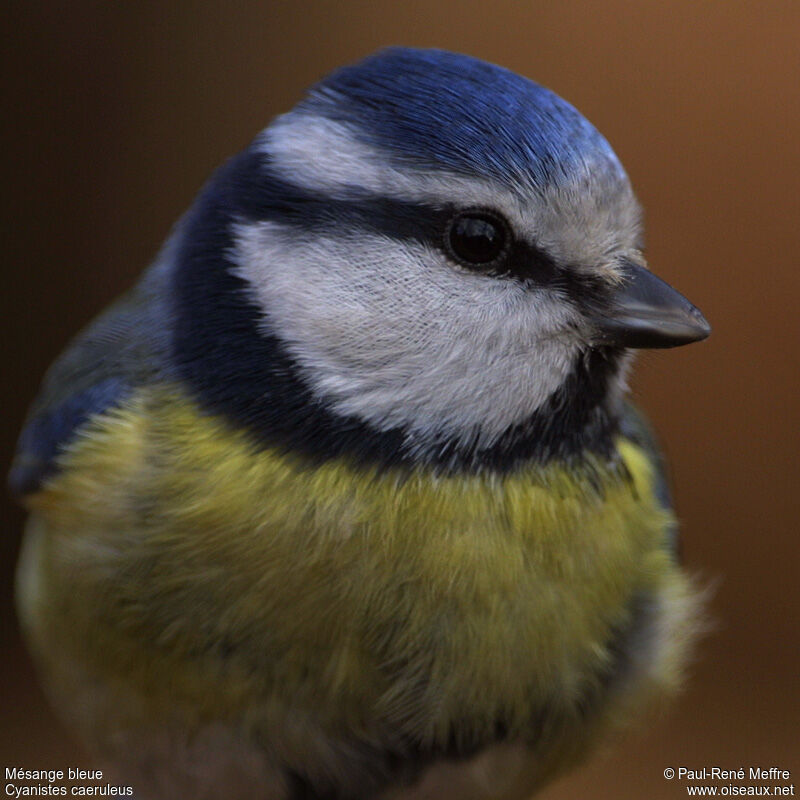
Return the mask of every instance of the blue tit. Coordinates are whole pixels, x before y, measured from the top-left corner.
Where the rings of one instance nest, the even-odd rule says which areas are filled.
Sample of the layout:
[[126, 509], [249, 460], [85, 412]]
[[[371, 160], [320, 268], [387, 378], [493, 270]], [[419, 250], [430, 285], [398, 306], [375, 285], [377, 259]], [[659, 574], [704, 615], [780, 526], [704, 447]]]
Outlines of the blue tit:
[[711, 330], [698, 309], [648, 270], [642, 251], [641, 214], [624, 169], [606, 141], [573, 107], [545, 88], [499, 67], [449, 52], [398, 48], [335, 71], [215, 173], [136, 287], [90, 325], [51, 368], [22, 433], [10, 483], [29, 511], [16, 592], [23, 629], [53, 703], [99, 760], [144, 798], [269, 798], [273, 800], [374, 800], [524, 798], [583, 757], [592, 744], [677, 687], [697, 625], [699, 592], [676, 558], [676, 529], [660, 457], [646, 423], [625, 397], [633, 349], [670, 347], [704, 339]]

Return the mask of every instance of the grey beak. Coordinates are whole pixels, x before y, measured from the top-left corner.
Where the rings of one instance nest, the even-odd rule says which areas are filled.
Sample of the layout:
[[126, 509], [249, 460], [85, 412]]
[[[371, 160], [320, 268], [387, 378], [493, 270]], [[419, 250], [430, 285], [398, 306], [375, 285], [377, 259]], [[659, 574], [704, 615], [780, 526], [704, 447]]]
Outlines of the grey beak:
[[678, 292], [644, 267], [630, 262], [625, 262], [626, 281], [615, 290], [606, 306], [591, 318], [597, 329], [597, 342], [602, 344], [630, 348], [666, 348], [684, 345], [707, 338], [712, 329], [700, 311]]

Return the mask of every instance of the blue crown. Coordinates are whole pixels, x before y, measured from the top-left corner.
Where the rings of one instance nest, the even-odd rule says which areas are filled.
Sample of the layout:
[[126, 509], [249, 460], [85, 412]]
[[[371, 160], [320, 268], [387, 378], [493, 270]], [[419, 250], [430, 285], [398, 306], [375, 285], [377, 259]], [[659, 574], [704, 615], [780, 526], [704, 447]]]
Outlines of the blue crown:
[[315, 86], [300, 108], [349, 124], [360, 140], [380, 148], [397, 162], [425, 169], [446, 169], [467, 175], [491, 176], [511, 185], [539, 186], [571, 179], [573, 172], [589, 161], [624, 178], [624, 172], [607, 141], [574, 107], [547, 89], [508, 70], [468, 56], [432, 49], [392, 48], [380, 52], [356, 64], [339, 69]]

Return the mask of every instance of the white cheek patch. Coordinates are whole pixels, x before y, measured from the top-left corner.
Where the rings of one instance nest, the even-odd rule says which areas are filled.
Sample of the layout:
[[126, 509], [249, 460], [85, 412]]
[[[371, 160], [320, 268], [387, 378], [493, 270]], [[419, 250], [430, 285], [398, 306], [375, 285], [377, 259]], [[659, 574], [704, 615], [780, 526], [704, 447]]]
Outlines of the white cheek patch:
[[398, 170], [386, 153], [359, 140], [348, 125], [301, 110], [296, 110], [280, 117], [260, 135], [255, 146], [269, 156], [273, 167], [289, 181], [309, 191], [341, 199], [364, 193], [400, 200], [435, 205], [457, 202], [461, 206], [487, 207], [504, 214], [519, 234], [537, 243], [560, 263], [614, 278], [618, 257], [635, 249], [639, 239], [641, 212], [621, 165], [603, 153], [588, 154], [567, 180], [546, 187], [534, 186], [524, 180], [517, 186], [503, 186], [491, 181], [444, 171], [423, 171], [410, 165]]
[[523, 421], [543, 405], [570, 373], [580, 344], [578, 313], [550, 293], [528, 291], [515, 282], [473, 274], [452, 266], [443, 255], [416, 242], [400, 241], [372, 233], [351, 230], [347, 235], [303, 231], [273, 222], [240, 223], [235, 229], [235, 272], [248, 282], [254, 300], [263, 311], [265, 329], [280, 338], [314, 392], [338, 413], [354, 416], [384, 431], [400, 426], [408, 431], [411, 447], [441, 436], [482, 447], [491, 445], [511, 425]]

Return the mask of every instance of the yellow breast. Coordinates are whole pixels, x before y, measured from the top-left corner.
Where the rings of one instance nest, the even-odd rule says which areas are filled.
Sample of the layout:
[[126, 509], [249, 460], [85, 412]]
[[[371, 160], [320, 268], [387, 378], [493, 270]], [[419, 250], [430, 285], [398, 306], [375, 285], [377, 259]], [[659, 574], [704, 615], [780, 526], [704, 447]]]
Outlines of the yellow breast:
[[176, 388], [143, 391], [124, 407], [92, 422], [63, 456], [61, 472], [30, 500], [33, 518], [21, 580], [21, 603], [33, 640], [58, 682], [59, 663], [77, 664], [80, 671], [137, 694], [145, 709], [125, 711], [130, 717], [180, 714], [198, 721], [223, 718], [262, 728], [287, 713], [312, 716], [322, 728], [365, 731], [391, 728], [432, 743], [490, 735], [500, 714], [509, 733], [527, 734], [543, 708], [571, 713], [596, 689], [615, 656], [610, 640], [630, 623], [634, 598], [646, 597], [663, 606], [660, 651], [653, 656], [650, 679], [663, 684], [675, 680], [691, 591], [665, 545], [671, 519], [655, 500], [648, 458], [630, 442], [619, 441], [620, 464], [587, 463], [580, 471], [560, 465], [526, 468], [508, 476], [367, 470], [342, 461], [315, 464], [254, 445], [247, 435], [198, 410]]

